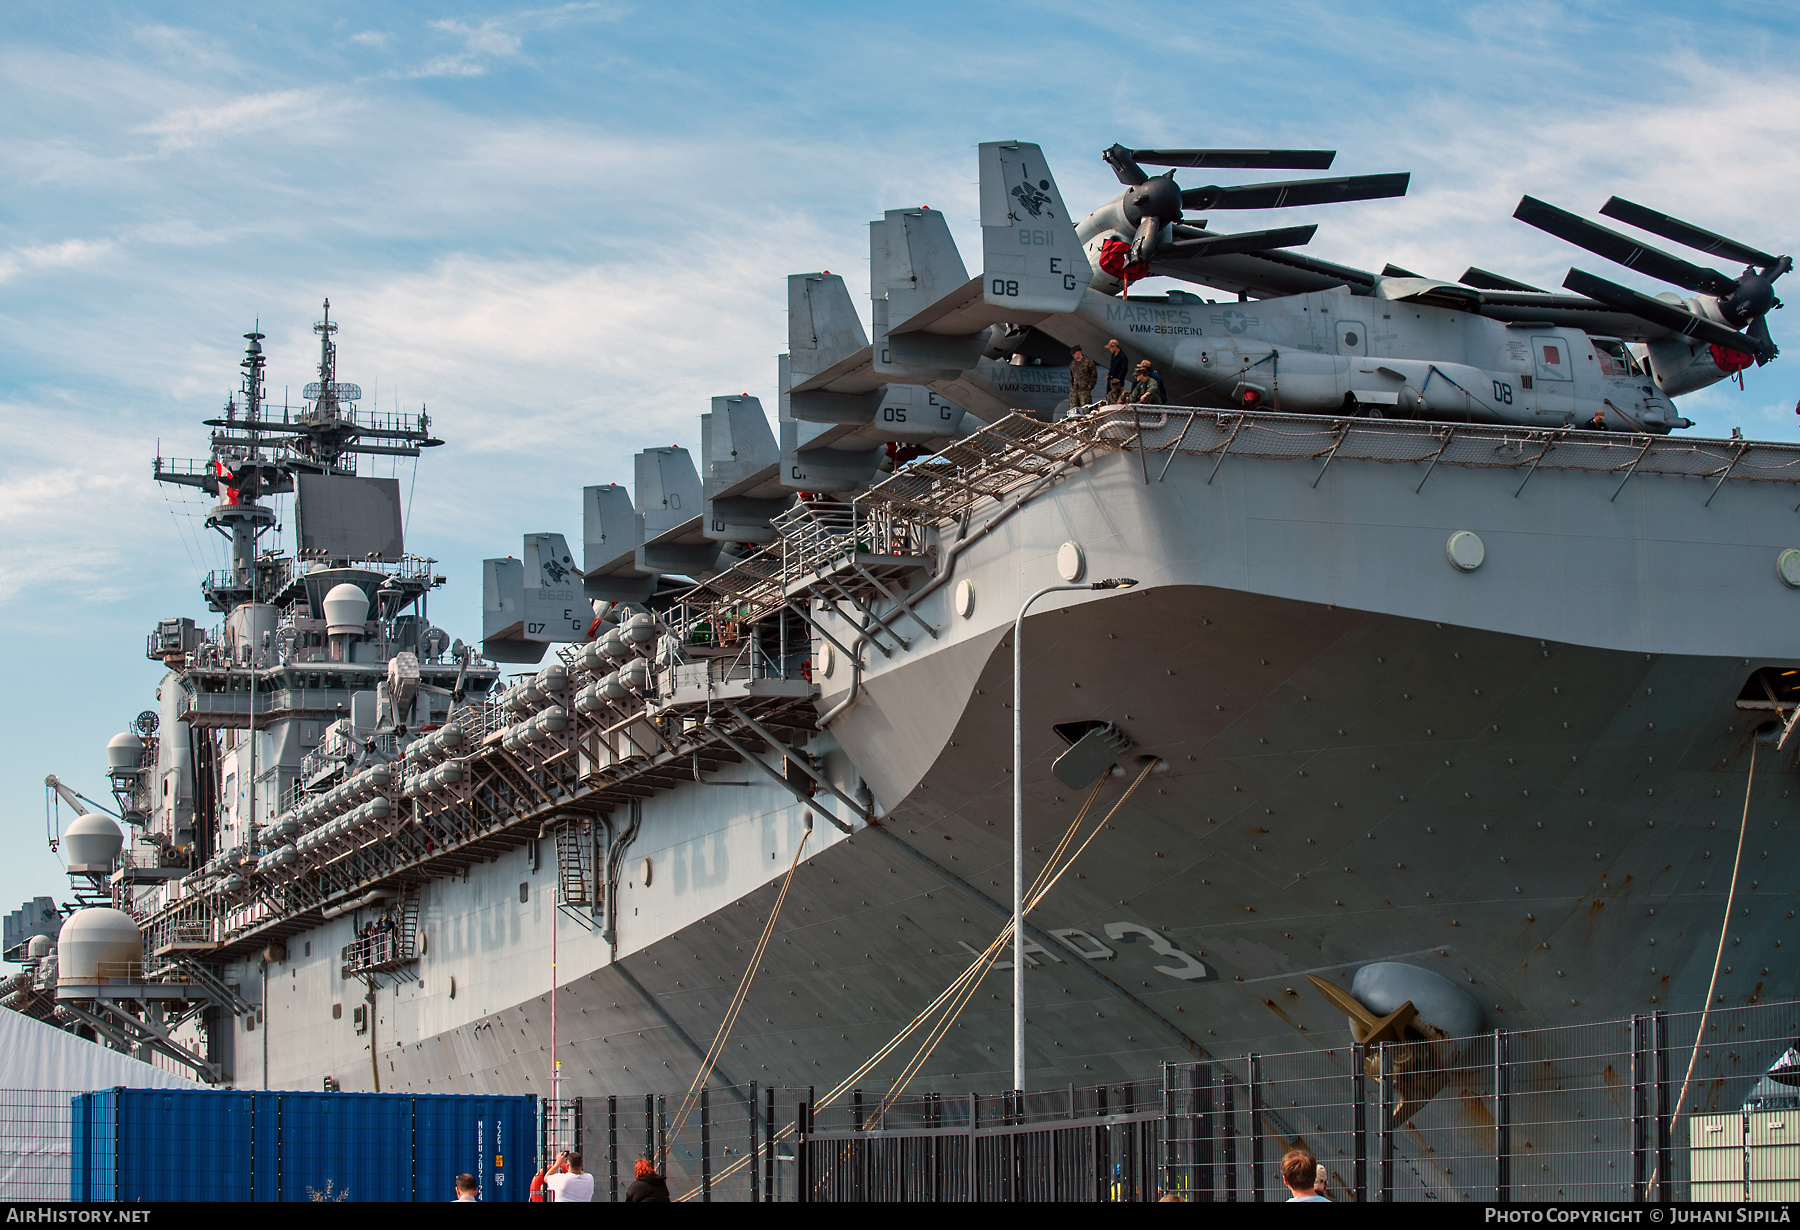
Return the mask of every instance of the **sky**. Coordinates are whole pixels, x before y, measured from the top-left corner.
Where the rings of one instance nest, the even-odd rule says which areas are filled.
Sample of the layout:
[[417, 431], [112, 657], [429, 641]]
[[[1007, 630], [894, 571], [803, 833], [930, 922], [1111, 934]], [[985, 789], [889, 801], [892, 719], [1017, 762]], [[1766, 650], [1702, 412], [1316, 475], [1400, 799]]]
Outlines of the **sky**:
[[[445, 446], [389, 468], [409, 494], [408, 546], [452, 578], [433, 598], [432, 619], [471, 641], [480, 633], [480, 558], [517, 552], [521, 532], [558, 529], [579, 542], [582, 485], [630, 481], [632, 453], [650, 445], [698, 446], [698, 418], [714, 394], [752, 392], [773, 412], [788, 273], [830, 268], [865, 290], [868, 219], [923, 203], [944, 211], [970, 263], [978, 263], [975, 145], [1000, 138], [1038, 142], [1078, 211], [1119, 191], [1098, 153], [1108, 145], [1336, 148], [1335, 174], [1412, 171], [1405, 199], [1215, 219], [1215, 230], [1317, 220], [1312, 255], [1376, 270], [1385, 262], [1452, 279], [1470, 264], [1556, 287], [1577, 253], [1510, 217], [1523, 192], [1591, 216], [1613, 192], [1777, 253], [1799, 247], [1791, 201], [1800, 182], [1800, 11], [1785, 3], [1183, 3], [552, 4], [529, 8], [460, 4], [7, 3], [0, 10], [0, 631], [12, 649], [0, 782], [0, 912], [40, 893], [67, 899], [67, 881], [44, 839], [46, 772], [104, 800], [104, 743], [153, 701], [160, 668], [140, 648], [157, 618], [183, 614], [211, 624], [196, 583], [224, 558], [199, 496], [152, 482], [152, 458], [204, 455], [205, 427], [237, 384], [244, 332], [261, 325], [273, 398], [313, 380], [322, 300], [339, 322], [339, 378], [364, 386], [364, 409], [428, 409]], [[1679, 402], [1697, 433], [1800, 440], [1800, 314], [1773, 313], [1770, 328], [1791, 357]], [[1653, 293], [1665, 287], [1586, 256], [1583, 267]]]

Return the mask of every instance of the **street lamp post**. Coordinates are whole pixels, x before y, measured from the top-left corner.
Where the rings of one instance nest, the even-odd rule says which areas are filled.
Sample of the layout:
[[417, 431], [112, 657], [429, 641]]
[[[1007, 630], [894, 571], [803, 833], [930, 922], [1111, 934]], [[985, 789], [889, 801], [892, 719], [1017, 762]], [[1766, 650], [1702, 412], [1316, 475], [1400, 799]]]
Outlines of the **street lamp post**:
[[1134, 578], [1109, 578], [1091, 583], [1054, 585], [1039, 590], [1028, 597], [1021, 606], [1015, 619], [1013, 646], [1014, 683], [1012, 708], [1013, 714], [1013, 913], [1012, 928], [1013, 952], [1013, 1089], [1024, 1091], [1025, 1040], [1023, 917], [1024, 913], [1023, 828], [1022, 681], [1022, 637], [1023, 621], [1030, 607], [1039, 599], [1051, 593], [1067, 591], [1127, 589], [1138, 584]]

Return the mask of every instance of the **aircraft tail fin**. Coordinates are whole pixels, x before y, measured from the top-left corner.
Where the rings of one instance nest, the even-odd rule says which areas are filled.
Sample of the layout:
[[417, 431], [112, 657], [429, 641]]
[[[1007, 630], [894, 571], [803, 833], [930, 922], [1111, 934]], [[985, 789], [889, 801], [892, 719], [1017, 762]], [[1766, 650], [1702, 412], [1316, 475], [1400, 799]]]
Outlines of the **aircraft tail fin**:
[[765, 489], [778, 475], [779, 448], [758, 398], [746, 394], [712, 397], [711, 410], [702, 416], [702, 476], [705, 511], [704, 532], [709, 539], [734, 542], [773, 542], [777, 536], [768, 522], [786, 508], [789, 498], [770, 496]]
[[618, 483], [584, 487], [584, 573], [597, 574], [615, 570], [623, 559], [629, 559], [641, 541], [641, 530], [629, 490]]
[[548, 642], [526, 640], [523, 635], [524, 624], [521, 616], [523, 605], [522, 583], [523, 566], [520, 560], [508, 558], [483, 560], [483, 623], [482, 656], [497, 662], [532, 664], [542, 661]]
[[680, 446], [659, 446], [643, 450], [634, 456], [635, 480], [635, 503], [642, 525], [642, 541], [647, 541], [702, 514], [703, 486], [691, 454]]
[[988, 304], [1027, 312], [1066, 313], [1075, 311], [1094, 273], [1040, 147], [1018, 142], [988, 142], [979, 147], [981, 225], [983, 240], [983, 297]]
[[757, 480], [765, 468], [775, 463], [778, 447], [760, 400], [748, 394], [712, 397], [710, 411], [702, 416], [702, 481], [706, 496], [735, 495], [744, 484]]
[[789, 275], [788, 282], [790, 380], [796, 386], [836, 365], [870, 345], [842, 276], [826, 272]]
[[883, 218], [870, 224], [871, 290], [878, 318], [877, 332], [882, 320], [894, 326], [902, 325], [914, 314], [965, 284], [970, 278], [942, 212], [923, 207], [885, 211]]
[[519, 560], [508, 558], [483, 560], [483, 638], [515, 638], [522, 629], [523, 589], [523, 564]]
[[583, 640], [592, 616], [591, 605], [583, 594], [581, 580], [575, 571], [574, 561], [564, 534], [543, 532], [524, 535], [523, 608], [525, 640], [565, 643]]
[[583, 564], [583, 591], [586, 598], [615, 602], [640, 602], [656, 591], [657, 577], [636, 568], [636, 553], [642, 542], [642, 521], [634, 508], [630, 491], [622, 485], [608, 484], [584, 487]]

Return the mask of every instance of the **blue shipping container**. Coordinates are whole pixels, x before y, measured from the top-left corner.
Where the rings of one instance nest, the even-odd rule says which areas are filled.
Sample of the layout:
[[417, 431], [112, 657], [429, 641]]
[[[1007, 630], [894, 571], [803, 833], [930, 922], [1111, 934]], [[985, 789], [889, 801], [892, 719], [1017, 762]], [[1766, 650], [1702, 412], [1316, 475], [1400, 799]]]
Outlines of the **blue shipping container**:
[[536, 1096], [436, 1095], [115, 1088], [74, 1096], [71, 1115], [71, 1200], [76, 1201], [450, 1201], [459, 1172], [476, 1176], [482, 1201], [525, 1201], [536, 1155]]

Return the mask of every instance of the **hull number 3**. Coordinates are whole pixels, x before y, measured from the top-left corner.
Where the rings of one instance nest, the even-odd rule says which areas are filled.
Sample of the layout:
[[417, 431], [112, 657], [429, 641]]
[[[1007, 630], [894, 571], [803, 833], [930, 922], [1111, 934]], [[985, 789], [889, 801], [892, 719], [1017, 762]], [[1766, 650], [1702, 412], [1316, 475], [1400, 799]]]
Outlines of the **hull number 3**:
[[[1151, 967], [1156, 972], [1182, 981], [1212, 981], [1218, 978], [1217, 972], [1193, 955], [1186, 952], [1156, 931], [1142, 925], [1128, 922], [1110, 922], [1101, 927], [1107, 939], [1119, 944], [1147, 943], [1150, 956], [1162, 959]], [[1061, 929], [1050, 933], [1075, 956], [1091, 961], [1109, 961], [1117, 959], [1119, 952], [1088, 931], [1077, 929]], [[1024, 947], [1028, 964], [1034, 967], [1042, 964], [1039, 957], [1062, 964], [1062, 956], [1026, 939]], [[1010, 962], [1003, 961], [995, 963], [994, 970], [1011, 969]], [[965, 942], [960, 942], [963, 949], [972, 955], [979, 954]]]

